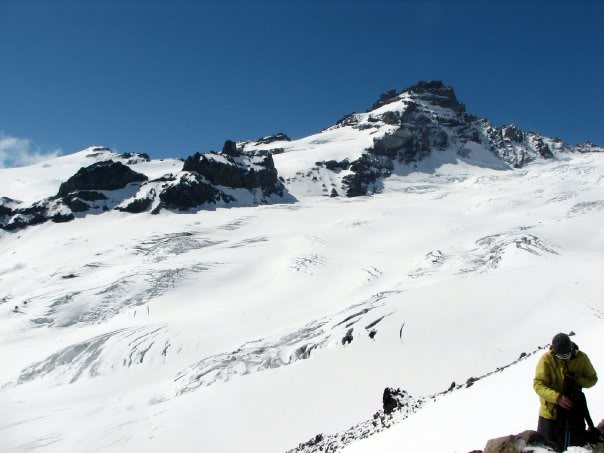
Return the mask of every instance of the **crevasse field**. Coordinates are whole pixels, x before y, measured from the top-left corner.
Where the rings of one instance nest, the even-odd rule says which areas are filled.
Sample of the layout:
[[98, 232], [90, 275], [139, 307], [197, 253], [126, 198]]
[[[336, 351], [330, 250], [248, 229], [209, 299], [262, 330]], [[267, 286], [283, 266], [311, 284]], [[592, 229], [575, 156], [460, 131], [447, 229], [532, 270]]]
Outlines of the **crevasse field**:
[[[302, 180], [287, 186], [297, 202], [249, 207], [222, 207], [190, 213], [131, 214], [115, 212], [87, 216], [65, 224], [47, 223], [15, 232], [0, 232], [0, 452], [285, 452], [319, 433], [336, 434], [367, 420], [380, 408], [384, 386], [401, 387], [414, 398], [426, 398], [515, 361], [522, 354], [547, 345], [554, 333], [575, 331], [573, 339], [590, 357], [596, 369], [604, 376], [604, 155], [570, 153], [513, 170], [484, 149], [476, 146], [465, 159], [445, 150], [386, 180], [382, 194], [353, 198], [328, 198]], [[344, 446], [344, 452], [465, 452], [483, 447], [488, 439], [537, 427], [538, 399], [531, 387], [539, 352], [466, 388], [425, 400], [420, 409], [380, 433]], [[55, 194], [59, 184], [88, 162], [84, 151], [30, 167], [0, 170], [0, 195], [30, 201]], [[319, 158], [316, 138], [274, 158], [280, 175], [289, 178]], [[174, 159], [133, 165], [134, 169], [155, 178], [183, 164]], [[604, 417], [604, 383], [585, 391], [595, 423]], [[350, 138], [328, 132], [334, 155], [337, 160]]]

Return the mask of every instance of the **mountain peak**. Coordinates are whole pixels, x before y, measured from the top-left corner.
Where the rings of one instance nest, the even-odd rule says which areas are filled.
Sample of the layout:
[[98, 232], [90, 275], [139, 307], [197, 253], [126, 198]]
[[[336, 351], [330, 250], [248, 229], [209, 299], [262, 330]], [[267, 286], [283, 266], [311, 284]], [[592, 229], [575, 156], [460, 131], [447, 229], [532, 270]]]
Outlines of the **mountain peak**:
[[451, 109], [457, 112], [461, 113], [465, 112], [465, 105], [459, 102], [452, 86], [448, 85], [441, 81], [437, 80], [433, 81], [421, 81], [409, 87], [402, 92], [413, 94], [423, 100], [439, 106], [445, 108]]
[[383, 106], [394, 102], [399, 99], [401, 95], [406, 93], [416, 98], [444, 108], [450, 109], [460, 113], [465, 112], [465, 105], [459, 102], [452, 86], [446, 84], [442, 81], [438, 80], [432, 80], [430, 81], [419, 81], [415, 84], [400, 91], [393, 89], [385, 92], [381, 94], [379, 99], [372, 105], [369, 111], [372, 111]]

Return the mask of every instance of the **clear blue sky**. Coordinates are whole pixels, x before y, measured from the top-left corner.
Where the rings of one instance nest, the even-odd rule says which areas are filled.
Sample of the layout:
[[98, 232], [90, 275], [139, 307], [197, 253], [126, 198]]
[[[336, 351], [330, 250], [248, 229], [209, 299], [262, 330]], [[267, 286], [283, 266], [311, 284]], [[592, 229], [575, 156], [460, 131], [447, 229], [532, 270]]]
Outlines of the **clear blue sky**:
[[523, 128], [558, 136], [572, 143], [589, 140], [604, 145], [604, 1], [457, 1], [443, 2], [376, 0], [235, 1], [149, 0], [0, 0], [0, 131], [9, 136], [32, 139], [42, 150], [58, 147], [69, 153], [95, 143], [126, 151], [144, 151], [155, 157], [184, 156], [193, 152], [220, 148], [225, 139], [249, 139], [282, 131], [293, 137], [308, 135], [330, 125], [345, 113], [365, 110], [385, 89], [406, 87], [421, 79], [440, 79], [452, 85], [470, 112], [487, 117], [497, 125], [513, 122]]

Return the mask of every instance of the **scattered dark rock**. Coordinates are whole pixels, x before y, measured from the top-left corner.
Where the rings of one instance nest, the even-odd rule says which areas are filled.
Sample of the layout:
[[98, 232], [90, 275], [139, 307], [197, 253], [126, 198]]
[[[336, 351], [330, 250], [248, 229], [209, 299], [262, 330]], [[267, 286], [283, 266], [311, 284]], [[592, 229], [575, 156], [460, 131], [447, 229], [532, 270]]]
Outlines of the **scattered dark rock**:
[[348, 170], [350, 168], [351, 164], [348, 159], [345, 159], [341, 161], [331, 160], [314, 162], [319, 167], [324, 167], [329, 170], [334, 171]]
[[452, 391], [456, 386], [456, 385], [455, 381], [453, 381], [447, 391]]
[[519, 357], [518, 360], [523, 358], [527, 356], [528, 355], [524, 352], [522, 352]]
[[75, 191], [86, 190], [116, 190], [124, 188], [130, 183], [146, 181], [148, 178], [144, 175], [136, 172], [120, 162], [108, 161], [99, 162], [80, 169], [75, 175], [71, 177], [61, 185], [57, 196], [64, 196]]
[[171, 173], [163, 175], [162, 176], [155, 179], [151, 180], [151, 182], [169, 182], [174, 181], [177, 179], [175, 175]]
[[278, 133], [270, 136], [260, 138], [256, 140], [257, 145], [258, 144], [269, 144], [278, 141], [291, 141], [291, 139], [284, 133]]
[[72, 279], [78, 277], [76, 274], [71, 273], [69, 274], [64, 275], [60, 278], [65, 279]]
[[60, 212], [55, 214], [50, 217], [50, 220], [55, 223], [63, 223], [71, 221], [75, 219], [75, 217], [73, 213], [60, 213]]
[[285, 148], [271, 148], [273, 149], [259, 150], [255, 150], [250, 152], [246, 152], [247, 155], [254, 156], [259, 156], [276, 155], [281, 154], [285, 152]]
[[384, 413], [386, 414], [390, 414], [397, 409], [404, 406], [405, 402], [405, 399], [408, 395], [406, 391], [397, 388], [385, 387], [382, 400]]
[[348, 330], [346, 334], [342, 339], [342, 345], [350, 344], [353, 340], [353, 337], [352, 332], [353, 334], [353, 330], [352, 328]]
[[466, 388], [468, 388], [472, 386], [478, 379], [474, 377], [471, 377], [467, 379], [466, 384]]
[[335, 188], [332, 188], [330, 195], [330, 197], [334, 198], [339, 196], [339, 195]]
[[141, 213], [146, 211], [152, 204], [154, 200], [154, 191], [146, 197], [135, 198], [125, 206], [117, 206], [115, 209], [122, 212], [135, 213]]
[[376, 329], [372, 329], [369, 333], [369, 337], [372, 339], [374, 338], [377, 333], [377, 330]]
[[337, 127], [338, 126], [353, 126], [358, 124], [358, 120], [356, 117], [356, 112], [352, 112], [354, 113], [347, 114], [345, 115], [336, 122]]
[[572, 331], [567, 335], [571, 336], [575, 336], [576, 335], [574, 331]]
[[129, 159], [128, 163], [131, 164], [142, 162], [148, 162], [151, 160], [148, 154], [146, 153], [137, 153], [125, 152], [127, 153], [123, 153], [119, 154], [119, 157], [125, 159]]

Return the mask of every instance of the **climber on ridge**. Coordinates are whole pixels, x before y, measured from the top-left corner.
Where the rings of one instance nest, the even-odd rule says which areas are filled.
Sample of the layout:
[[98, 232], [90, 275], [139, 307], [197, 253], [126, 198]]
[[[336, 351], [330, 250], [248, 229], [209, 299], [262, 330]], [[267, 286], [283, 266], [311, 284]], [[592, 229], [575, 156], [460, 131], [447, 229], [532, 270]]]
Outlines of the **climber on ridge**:
[[559, 333], [553, 338], [550, 350], [543, 355], [537, 364], [533, 387], [540, 399], [540, 407], [537, 431], [550, 441], [554, 442], [564, 449], [569, 446], [583, 446], [585, 442], [585, 419], [589, 426], [593, 430], [593, 425], [587, 407], [585, 396], [582, 392], [582, 388], [589, 388], [595, 385], [597, 381], [597, 375], [587, 355], [583, 353], [567, 334]]

